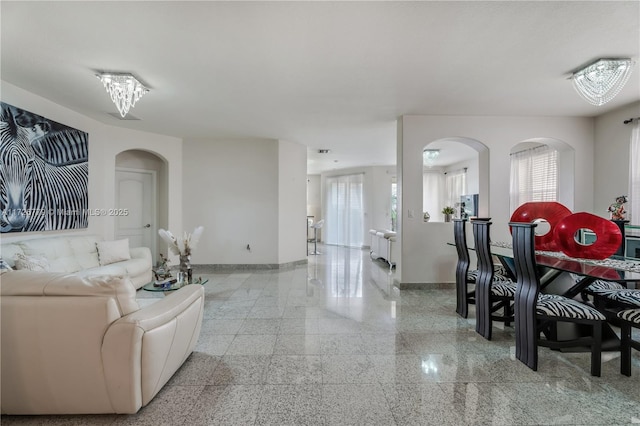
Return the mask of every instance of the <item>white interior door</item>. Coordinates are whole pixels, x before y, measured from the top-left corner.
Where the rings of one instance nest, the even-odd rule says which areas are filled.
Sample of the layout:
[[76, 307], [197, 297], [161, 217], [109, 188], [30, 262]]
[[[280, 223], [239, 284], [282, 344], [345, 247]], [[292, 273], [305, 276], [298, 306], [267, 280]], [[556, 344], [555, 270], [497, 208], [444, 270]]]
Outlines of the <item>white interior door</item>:
[[157, 259], [156, 246], [157, 223], [156, 218], [156, 171], [116, 168], [116, 192], [115, 196], [118, 213], [123, 213], [116, 216], [116, 239], [129, 238], [130, 247], [150, 247], [152, 254], [152, 259]]

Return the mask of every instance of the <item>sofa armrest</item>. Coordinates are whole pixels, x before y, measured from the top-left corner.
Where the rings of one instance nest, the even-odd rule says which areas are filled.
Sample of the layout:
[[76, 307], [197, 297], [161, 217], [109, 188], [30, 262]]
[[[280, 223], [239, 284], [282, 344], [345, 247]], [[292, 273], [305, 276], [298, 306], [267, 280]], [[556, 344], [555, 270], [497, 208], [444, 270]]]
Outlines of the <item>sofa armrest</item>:
[[152, 259], [151, 250], [147, 247], [135, 247], [129, 249], [131, 258], [138, 259], [144, 259], [149, 261], [150, 265], [152, 265]]
[[115, 413], [134, 413], [152, 399], [183, 363], [193, 350], [199, 336], [202, 321], [204, 304], [204, 290], [201, 285], [191, 284], [174, 292], [157, 302], [119, 319], [110, 326], [104, 337], [102, 352], [108, 390]]

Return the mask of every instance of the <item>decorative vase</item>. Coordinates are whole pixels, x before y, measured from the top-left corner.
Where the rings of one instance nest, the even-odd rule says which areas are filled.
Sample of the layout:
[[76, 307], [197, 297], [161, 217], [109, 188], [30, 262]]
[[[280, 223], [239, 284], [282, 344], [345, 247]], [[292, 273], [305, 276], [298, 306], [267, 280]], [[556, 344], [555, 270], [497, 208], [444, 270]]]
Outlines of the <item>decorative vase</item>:
[[452, 215], [450, 214], [445, 214], [444, 217], [444, 221], [447, 222], [451, 222]]
[[190, 260], [190, 255], [180, 255], [180, 258], [179, 271], [183, 273], [187, 278], [187, 283], [190, 283], [192, 278], [192, 270]]
[[428, 212], [424, 212], [423, 217], [424, 222], [429, 222], [430, 218], [430, 216]]

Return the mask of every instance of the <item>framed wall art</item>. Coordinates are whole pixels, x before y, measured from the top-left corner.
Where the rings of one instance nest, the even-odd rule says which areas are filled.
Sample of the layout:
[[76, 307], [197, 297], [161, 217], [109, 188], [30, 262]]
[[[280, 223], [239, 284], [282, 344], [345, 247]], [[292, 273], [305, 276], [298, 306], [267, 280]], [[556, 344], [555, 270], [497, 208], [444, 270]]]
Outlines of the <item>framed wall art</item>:
[[86, 228], [88, 224], [88, 133], [62, 124], [0, 101], [0, 229], [1, 233], [16, 232], [30, 232]]

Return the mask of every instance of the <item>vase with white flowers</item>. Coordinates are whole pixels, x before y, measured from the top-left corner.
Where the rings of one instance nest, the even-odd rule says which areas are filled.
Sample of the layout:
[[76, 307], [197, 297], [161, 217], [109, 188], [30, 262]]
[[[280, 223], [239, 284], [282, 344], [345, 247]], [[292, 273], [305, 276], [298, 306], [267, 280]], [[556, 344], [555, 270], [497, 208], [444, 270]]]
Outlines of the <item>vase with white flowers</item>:
[[179, 267], [179, 271], [186, 275], [187, 279], [186, 278], [187, 283], [191, 283], [192, 279], [192, 270], [190, 261], [190, 257], [198, 242], [204, 230], [203, 226], [199, 226], [191, 233], [184, 232], [181, 237], [175, 237], [170, 231], [163, 229], [159, 229], [158, 233], [163, 240], [167, 243], [170, 251], [175, 255], [179, 256], [180, 262]]

